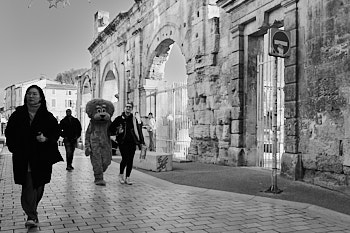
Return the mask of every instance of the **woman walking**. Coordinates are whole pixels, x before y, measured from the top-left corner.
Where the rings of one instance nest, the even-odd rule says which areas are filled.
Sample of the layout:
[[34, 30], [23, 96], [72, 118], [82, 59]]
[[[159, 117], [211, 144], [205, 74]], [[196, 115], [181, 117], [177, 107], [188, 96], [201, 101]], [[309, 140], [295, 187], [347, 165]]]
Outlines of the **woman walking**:
[[[125, 107], [125, 111], [119, 116], [114, 120], [110, 126], [110, 131], [112, 135], [116, 135], [116, 139], [118, 143], [120, 152], [122, 157], [122, 160], [120, 164], [120, 168], [119, 179], [120, 183], [125, 184], [131, 185], [130, 175], [132, 170], [134, 157], [137, 145], [141, 150], [141, 145], [144, 145], [144, 138], [142, 132], [142, 127], [140, 123], [140, 119], [136, 119], [132, 114], [133, 104], [128, 102]], [[124, 171], [126, 167], [126, 173], [124, 179]]]
[[15, 111], [10, 117], [8, 123], [5, 133], [7, 145], [9, 150], [12, 154], [14, 179], [15, 183], [22, 185], [21, 200], [21, 204], [24, 211], [27, 216], [26, 227], [33, 227], [37, 225], [38, 221], [38, 216], [37, 207], [43, 195], [45, 184], [49, 183], [51, 179], [52, 169], [52, 165], [57, 162], [64, 161], [58, 149], [57, 141], [59, 137], [59, 127], [56, 119], [51, 112], [47, 110], [45, 97], [42, 89], [36, 85], [32, 85], [26, 90], [24, 101], [24, 105], [17, 107]]

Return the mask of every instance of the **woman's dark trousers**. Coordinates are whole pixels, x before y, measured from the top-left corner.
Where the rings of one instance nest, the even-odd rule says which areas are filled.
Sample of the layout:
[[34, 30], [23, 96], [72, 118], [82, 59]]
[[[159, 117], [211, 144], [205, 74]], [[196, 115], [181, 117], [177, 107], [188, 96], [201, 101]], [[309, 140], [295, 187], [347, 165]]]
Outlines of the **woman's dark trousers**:
[[22, 207], [24, 211], [28, 217], [28, 219], [34, 220], [38, 218], [37, 207], [39, 203], [43, 196], [44, 190], [44, 185], [38, 187], [34, 187], [33, 184], [32, 179], [31, 172], [27, 172], [26, 180], [26, 184], [22, 185], [21, 202]]
[[132, 143], [124, 143], [126, 144], [119, 145], [120, 152], [122, 157], [122, 160], [120, 164], [120, 174], [124, 174], [124, 170], [126, 167], [126, 177], [130, 177], [133, 165], [133, 161], [136, 149], [136, 144]]

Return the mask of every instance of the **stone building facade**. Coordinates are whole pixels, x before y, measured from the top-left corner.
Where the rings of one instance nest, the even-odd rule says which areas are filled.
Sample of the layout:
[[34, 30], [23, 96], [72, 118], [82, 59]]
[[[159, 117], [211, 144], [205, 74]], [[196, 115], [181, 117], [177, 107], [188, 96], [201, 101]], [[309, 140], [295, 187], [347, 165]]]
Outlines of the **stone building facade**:
[[77, 89], [76, 85], [65, 84], [45, 78], [41, 77], [41, 78], [31, 80], [14, 84], [9, 86], [4, 89], [6, 94], [4, 99], [5, 103], [4, 110], [4, 118], [9, 119], [10, 115], [15, 111], [16, 107], [20, 106], [24, 104], [24, 96], [26, 91], [28, 87], [32, 85], [36, 85], [42, 88], [45, 95], [48, 110], [52, 112], [58, 121], [62, 119], [66, 116], [66, 109], [71, 108], [74, 115], [76, 111]]
[[171, 43], [178, 43], [186, 60], [188, 97], [188, 113], [192, 121], [190, 153], [192, 160], [235, 166], [259, 166], [257, 139], [257, 56], [265, 51], [264, 42], [269, 28], [278, 27], [290, 32], [290, 56], [284, 59], [283, 67], [284, 79], [284, 148], [281, 160], [281, 173], [294, 178], [329, 187], [347, 189], [349, 185], [350, 167], [349, 115], [350, 87], [349, 75], [350, 11], [350, 3], [345, 0], [207, 0], [136, 0], [133, 7], [127, 12], [119, 14], [115, 19], [109, 20], [105, 12], [97, 12], [95, 16], [96, 33], [93, 42], [89, 48], [92, 58], [91, 63], [91, 75], [87, 80], [92, 97], [118, 98], [115, 102], [117, 112], [121, 112], [124, 103], [129, 99], [134, 102], [141, 114], [145, 112], [145, 99], [148, 83], [161, 77], [162, 69], [157, 69], [165, 63]]

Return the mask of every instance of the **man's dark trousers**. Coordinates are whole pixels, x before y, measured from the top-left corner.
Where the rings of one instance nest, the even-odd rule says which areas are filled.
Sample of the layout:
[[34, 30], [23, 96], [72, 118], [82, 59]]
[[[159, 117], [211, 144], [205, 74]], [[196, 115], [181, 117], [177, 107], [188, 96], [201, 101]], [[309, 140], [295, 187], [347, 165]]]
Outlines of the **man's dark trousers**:
[[67, 168], [71, 168], [72, 167], [72, 163], [75, 149], [77, 141], [75, 140], [73, 140], [66, 138], [63, 140], [66, 152], [66, 156]]

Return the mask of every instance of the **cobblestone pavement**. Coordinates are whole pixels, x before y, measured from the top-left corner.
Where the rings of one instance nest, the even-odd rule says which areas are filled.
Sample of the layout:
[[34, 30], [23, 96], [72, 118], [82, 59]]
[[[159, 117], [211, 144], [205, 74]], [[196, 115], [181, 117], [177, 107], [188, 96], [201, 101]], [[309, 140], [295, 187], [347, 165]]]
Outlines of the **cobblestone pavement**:
[[132, 171], [133, 185], [121, 185], [117, 179], [120, 164], [113, 162], [104, 175], [108, 185], [104, 187], [94, 185], [92, 169], [89, 158], [85, 157], [80, 149], [75, 153], [74, 163], [75, 171], [67, 172], [63, 162], [54, 165], [52, 180], [50, 184], [46, 185], [43, 199], [39, 206], [39, 226], [28, 230], [24, 226], [25, 217], [20, 204], [20, 186], [13, 184], [11, 155], [4, 150], [0, 158], [0, 228], [1, 233], [14, 232], [124, 232], [130, 233], [153, 232], [161, 233], [174, 232], [210, 233], [215, 232], [262, 232], [266, 233], [283, 232], [350, 232], [350, 216], [311, 205], [267, 198], [192, 187], [173, 184], [150, 176], [135, 170]]

